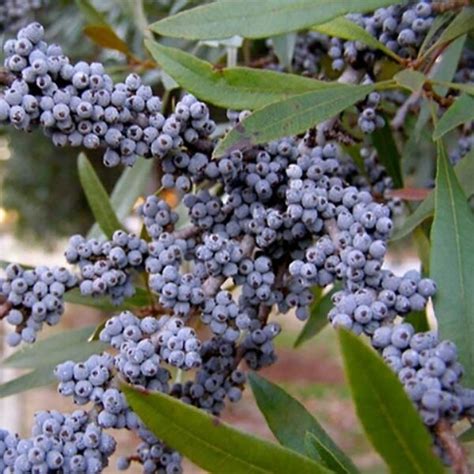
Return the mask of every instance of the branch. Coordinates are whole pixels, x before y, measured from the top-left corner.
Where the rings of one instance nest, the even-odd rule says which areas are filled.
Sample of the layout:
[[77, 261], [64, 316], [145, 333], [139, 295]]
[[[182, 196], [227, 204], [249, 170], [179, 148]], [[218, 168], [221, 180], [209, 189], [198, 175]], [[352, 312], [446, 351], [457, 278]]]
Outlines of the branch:
[[13, 83], [16, 78], [15, 75], [14, 75], [3, 68], [0, 68], [0, 86], [5, 86], [9, 87]]
[[190, 226], [182, 228], [183, 229], [176, 230], [173, 232], [173, 236], [177, 239], [181, 239], [185, 240], [190, 238], [196, 235], [200, 232], [200, 230], [197, 226], [191, 225]]
[[471, 473], [466, 452], [453, 431], [452, 427], [446, 419], [441, 419], [434, 427], [437, 436], [442, 446], [448, 454], [451, 459], [453, 464], [452, 467], [455, 474], [467, 474]]
[[2, 319], [8, 314], [12, 307], [12, 305], [10, 302], [6, 301], [4, 303], [0, 305], [0, 319]]
[[417, 91], [412, 93], [400, 107], [396, 113], [395, 117], [392, 119], [391, 124], [394, 129], [400, 129], [404, 125], [407, 114], [410, 112], [411, 107], [415, 105], [419, 100], [421, 96], [421, 91]]

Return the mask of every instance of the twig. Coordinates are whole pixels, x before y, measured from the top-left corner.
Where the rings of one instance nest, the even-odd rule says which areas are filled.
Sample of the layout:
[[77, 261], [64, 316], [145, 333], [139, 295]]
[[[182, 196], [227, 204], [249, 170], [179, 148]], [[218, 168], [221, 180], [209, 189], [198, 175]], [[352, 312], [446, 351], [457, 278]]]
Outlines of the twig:
[[455, 474], [468, 474], [471, 472], [468, 460], [467, 454], [454, 433], [452, 427], [446, 419], [441, 419], [435, 426], [435, 432], [442, 446], [447, 452], [453, 463], [452, 467]]
[[8, 314], [12, 307], [12, 305], [10, 302], [6, 301], [4, 303], [0, 305], [0, 319], [2, 319]]
[[196, 235], [200, 232], [200, 230], [197, 226], [191, 225], [180, 229], [176, 230], [173, 232], [173, 236], [177, 239], [183, 239], [185, 240]]
[[391, 122], [392, 127], [395, 129], [400, 129], [404, 125], [406, 117], [410, 110], [412, 106], [416, 105], [420, 99], [421, 95], [421, 91], [417, 91], [412, 93], [403, 104], [399, 108]]
[[16, 78], [13, 74], [2, 68], [1, 70], [0, 68], [0, 85], [3, 86], [8, 86], [9, 88]]

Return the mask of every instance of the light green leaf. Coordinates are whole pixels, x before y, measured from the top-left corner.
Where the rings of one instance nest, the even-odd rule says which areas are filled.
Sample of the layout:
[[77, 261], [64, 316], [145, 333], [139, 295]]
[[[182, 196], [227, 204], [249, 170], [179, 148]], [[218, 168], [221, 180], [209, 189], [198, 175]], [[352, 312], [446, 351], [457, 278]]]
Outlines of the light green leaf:
[[88, 326], [88, 327], [70, 330], [38, 341], [32, 345], [24, 346], [6, 359], [1, 362], [1, 366], [15, 368], [29, 368], [33, 369], [45, 366], [54, 367], [58, 364], [66, 360], [82, 361], [86, 359], [91, 355], [95, 353], [99, 353], [106, 349], [108, 345], [101, 342], [87, 342], [94, 330], [94, 326]]
[[320, 299], [314, 302], [311, 306], [310, 315], [303, 328], [299, 334], [294, 344], [295, 349], [315, 336], [327, 325], [328, 321], [327, 317], [328, 313], [333, 306], [332, 300], [331, 299], [333, 295], [339, 288], [334, 288]]
[[397, 377], [383, 361], [381, 357], [354, 334], [340, 329], [339, 336], [346, 373], [351, 389], [357, 412], [367, 436], [375, 448], [383, 458], [389, 467], [392, 473], [417, 474], [440, 474], [444, 472], [443, 467], [432, 451], [432, 440], [412, 402], [410, 401]]
[[249, 0], [223, 0], [197, 7], [159, 21], [150, 26], [151, 30], [161, 35], [198, 40], [202, 40], [228, 38], [237, 35], [248, 38], [263, 38], [307, 28], [318, 24], [325, 23], [336, 17], [342, 16], [348, 13], [366, 12], [391, 4], [390, 0], [261, 0], [257, 1]]
[[451, 130], [464, 123], [474, 120], [474, 98], [467, 94], [461, 94], [447, 110], [436, 125], [433, 135], [433, 139], [436, 140], [440, 138], [445, 134]]
[[256, 109], [280, 100], [309, 91], [335, 87], [334, 83], [319, 81], [294, 75], [242, 67], [218, 69], [214, 67], [209, 63], [178, 49], [163, 46], [153, 41], [146, 41], [146, 46], [154, 58], [164, 70], [184, 88], [194, 94], [201, 99], [219, 106], [241, 110], [246, 109]]
[[474, 95], [474, 84], [472, 83], [457, 83], [447, 82], [439, 80], [432, 80], [433, 83], [438, 85], [443, 86], [443, 88], [459, 90], [463, 92], [465, 92], [471, 95]]
[[305, 446], [306, 452], [309, 457], [313, 457], [316, 453], [321, 459], [321, 462], [327, 467], [336, 473], [343, 474], [354, 472], [359, 472], [357, 471], [349, 471], [340, 461], [334, 454], [334, 453], [325, 446], [317, 436], [310, 432], [307, 432], [305, 436]]
[[387, 172], [392, 179], [396, 188], [403, 188], [403, 181], [401, 169], [401, 159], [390, 127], [388, 118], [384, 117], [386, 122], [382, 128], [377, 128], [371, 135], [373, 143], [380, 161], [385, 167]]
[[286, 69], [291, 71], [295, 45], [297, 36], [296, 33], [285, 33], [287, 34], [278, 35], [271, 38], [274, 51], [278, 59], [280, 65]]
[[451, 340], [457, 345], [460, 361], [465, 368], [464, 381], [469, 386], [474, 384], [474, 347], [472, 343], [474, 335], [474, 238], [474, 218], [463, 191], [446, 156], [446, 152], [442, 143], [438, 141], [438, 164], [435, 193], [435, 211], [431, 234], [432, 247], [431, 256], [431, 269], [430, 276], [437, 282], [438, 290], [434, 298], [434, 307], [438, 322], [438, 330], [441, 338]]
[[425, 75], [418, 71], [406, 69], [401, 71], [394, 76], [395, 81], [401, 86], [414, 92], [419, 92], [422, 88], [427, 79]]
[[397, 61], [400, 61], [400, 57], [360, 26], [354, 22], [343, 16], [342, 17], [336, 18], [327, 23], [320, 24], [312, 28], [314, 30], [327, 35], [353, 41], [358, 41], [370, 47], [371, 48], [380, 50]]
[[[305, 437], [308, 432], [314, 435], [319, 441], [345, 469], [345, 472], [356, 473], [357, 469], [350, 460], [333, 441], [318, 422], [306, 409], [303, 405], [278, 386], [259, 376], [255, 373], [250, 373], [249, 378], [251, 387], [260, 410], [263, 414], [272, 432], [282, 445], [303, 455], [306, 455]], [[315, 459], [319, 461], [320, 457]]]
[[465, 431], [459, 436], [459, 440], [464, 443], [466, 443], [474, 441], [474, 426], [472, 426]]
[[425, 51], [430, 45], [433, 39], [438, 33], [442, 27], [443, 27], [450, 21], [451, 21], [454, 15], [453, 12], [444, 12], [446, 13], [436, 15], [433, 22], [424, 39], [419, 49], [418, 56], [419, 57], [423, 56]]
[[108, 194], [99, 179], [92, 166], [85, 155], [81, 153], [78, 158], [78, 171], [81, 184], [93, 214], [97, 222], [104, 233], [110, 239], [114, 231], [122, 227], [111, 205]]
[[220, 157], [237, 149], [244, 149], [282, 137], [301, 133], [318, 124], [337, 115], [347, 108], [362, 99], [374, 89], [373, 85], [352, 86], [348, 85], [337, 85], [330, 88], [302, 94], [267, 106], [256, 111], [231, 130], [217, 146], [214, 153], [214, 157]]
[[151, 431], [168, 445], [175, 449], [206, 471], [237, 474], [287, 474], [292, 471], [301, 474], [324, 474], [332, 472], [311, 460], [280, 446], [239, 431], [214, 417], [192, 406], [183, 403], [167, 395], [134, 389], [126, 384], [121, 386], [130, 405]]
[[[402, 227], [395, 231], [391, 239], [392, 240], [398, 240], [408, 235], [425, 220], [433, 216], [434, 210], [434, 194], [432, 191], [428, 196], [405, 221]], [[473, 150], [465, 156], [454, 168], [455, 173], [464, 192], [470, 198], [474, 193], [474, 150]]]
[[49, 385], [56, 381], [53, 371], [53, 367], [49, 366], [44, 366], [33, 371], [16, 378], [0, 385], [0, 398], [3, 398], [36, 388]]
[[[139, 159], [135, 165], [124, 170], [116, 184], [110, 196], [110, 203], [115, 212], [117, 218], [121, 221], [127, 217], [138, 197], [142, 195], [147, 182], [149, 181], [152, 170], [154, 164], [154, 160], [143, 159]], [[87, 236], [89, 238], [98, 238], [103, 235], [98, 225], [94, 224]]]

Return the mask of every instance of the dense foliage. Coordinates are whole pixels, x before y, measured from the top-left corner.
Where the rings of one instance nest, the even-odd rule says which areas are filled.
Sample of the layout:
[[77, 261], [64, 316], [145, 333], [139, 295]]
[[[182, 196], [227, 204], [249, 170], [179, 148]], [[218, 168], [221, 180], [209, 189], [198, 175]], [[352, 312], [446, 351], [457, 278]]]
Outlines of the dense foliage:
[[[73, 61], [58, 44], [48, 42], [40, 22], [25, 23], [35, 7], [12, 11], [12, 2], [3, 2], [10, 15], [19, 17], [17, 35], [4, 41], [0, 122], [23, 133], [39, 129], [55, 147], [79, 148], [78, 176], [98, 225], [87, 236], [73, 234], [64, 253], [68, 267], [27, 267], [7, 262], [0, 283], [0, 316], [12, 329], [6, 339], [11, 346], [34, 343], [44, 326], [58, 324], [67, 301], [105, 308], [109, 315], [84, 345], [84, 333], [65, 335], [48, 365], [31, 366], [57, 380], [59, 393], [84, 408], [67, 415], [54, 410], [37, 413], [30, 439], [0, 431], [0, 467], [6, 472], [102, 472], [116, 448], [110, 429], [132, 430], [142, 439], [135, 454], [121, 452], [117, 468], [123, 470], [138, 461], [146, 472], [180, 473], [183, 455], [212, 472], [358, 472], [356, 467], [303, 408], [283, 391], [253, 373], [278, 361], [273, 340], [280, 334], [282, 315], [306, 321], [299, 343], [317, 334], [326, 320], [338, 330], [342, 351], [357, 410], [369, 438], [393, 472], [443, 472], [442, 462], [458, 472], [468, 472], [466, 454], [454, 432], [474, 417], [474, 334], [473, 217], [467, 198], [472, 194], [473, 159], [472, 34], [474, 9], [463, 2], [438, 3], [422, 0], [395, 6], [384, 0], [358, 1], [221, 0], [177, 13], [187, 2], [171, 2], [169, 15], [150, 26], [154, 33], [180, 39], [166, 46], [147, 32], [145, 44], [153, 59], [139, 59], [89, 1], [76, 2], [91, 20], [85, 32], [101, 46], [122, 52], [131, 71], [119, 79], [105, 62]], [[258, 403], [282, 447], [249, 437], [211, 419], [240, 398], [249, 378]], [[422, 267], [397, 276], [387, 268], [386, 255], [390, 242], [412, 232], [419, 245]], [[126, 167], [110, 198], [84, 152], [101, 154], [105, 167]], [[212, 64], [190, 53], [196, 39], [227, 54], [227, 67]], [[41, 355], [60, 340], [43, 341], [13, 356], [6, 364]], [[122, 224], [138, 195], [144, 197], [134, 212], [142, 224], [139, 236], [129, 232]], [[160, 190], [143, 196], [152, 164], [159, 168]], [[159, 90], [138, 73], [160, 67], [162, 83]], [[180, 200], [176, 206], [165, 199], [167, 189]], [[426, 313], [433, 302], [436, 324]], [[284, 426], [292, 415], [298, 428]], [[354, 336], [365, 336], [373, 351]], [[144, 8], [134, 14], [146, 20]]]

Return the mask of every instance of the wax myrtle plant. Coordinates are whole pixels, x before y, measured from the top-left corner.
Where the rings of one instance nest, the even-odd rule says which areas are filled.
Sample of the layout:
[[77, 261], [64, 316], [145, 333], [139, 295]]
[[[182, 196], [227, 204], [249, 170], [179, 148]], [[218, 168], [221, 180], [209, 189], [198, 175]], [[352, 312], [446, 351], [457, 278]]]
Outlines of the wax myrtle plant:
[[[131, 16], [144, 38], [144, 49], [121, 38], [113, 20], [86, 0], [76, 1], [87, 22], [85, 33], [102, 48], [119, 52], [127, 73], [112, 73], [110, 62], [73, 61], [58, 44], [49, 41], [44, 26], [33, 20], [36, 2], [3, 1], [4, 65], [1, 76], [0, 121], [4, 128], [25, 132], [39, 129], [56, 148], [77, 149], [79, 179], [97, 223], [87, 235], [72, 235], [64, 251], [65, 266], [37, 266], [5, 261], [0, 286], [0, 317], [7, 328], [6, 343], [22, 347], [2, 364], [32, 371], [0, 387], [1, 396], [55, 382], [60, 394], [71, 399], [71, 411], [65, 414], [48, 407], [35, 414], [30, 438], [0, 430], [0, 469], [4, 472], [114, 472], [138, 464], [144, 472], [182, 473], [184, 457], [209, 472], [354, 473], [359, 469], [301, 403], [256, 372], [278, 362], [276, 344], [285, 318], [305, 321], [294, 350], [317, 335], [328, 323], [336, 329], [346, 373], [358, 415], [367, 436], [391, 472], [469, 472], [467, 443], [474, 438], [470, 423], [474, 414], [474, 222], [469, 199], [474, 191], [473, 106], [473, 49], [474, 8], [464, 1], [435, 2], [419, 0], [396, 4], [386, 0], [355, 1], [227, 0], [212, 2], [160, 2], [160, 17], [151, 15], [146, 2], [137, 1]], [[278, 445], [233, 428], [218, 418], [250, 388]], [[99, 327], [83, 327], [48, 337], [46, 327], [59, 324], [67, 302], [100, 308], [105, 316]], [[396, 275], [386, 264], [387, 251], [408, 235], [417, 244], [421, 266]], [[105, 190], [88, 157], [100, 155], [104, 166], [124, 169], [110, 196]], [[141, 439], [137, 449], [120, 453], [116, 466], [109, 465], [117, 430], [131, 430]], [[131, 213], [140, 221], [140, 231], [132, 234], [124, 222]], [[147, 195], [152, 175], [158, 186]]]

